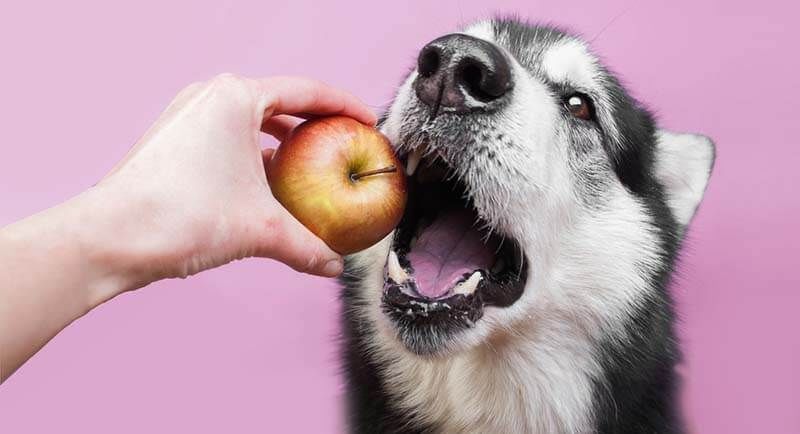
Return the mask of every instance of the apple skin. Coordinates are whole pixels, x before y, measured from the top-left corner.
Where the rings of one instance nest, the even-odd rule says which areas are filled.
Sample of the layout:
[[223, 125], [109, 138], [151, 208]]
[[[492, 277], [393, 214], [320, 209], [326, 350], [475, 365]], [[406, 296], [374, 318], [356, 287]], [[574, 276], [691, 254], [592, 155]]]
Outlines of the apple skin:
[[[404, 168], [396, 156], [387, 138], [375, 129], [343, 115], [308, 120], [295, 128], [290, 135], [278, 148], [268, 163], [267, 178], [273, 195], [293, 216], [339, 254], [346, 255], [366, 249], [384, 238], [400, 223], [406, 204], [407, 190]], [[391, 167], [397, 168], [392, 172], [376, 174], [353, 179], [351, 175]]]

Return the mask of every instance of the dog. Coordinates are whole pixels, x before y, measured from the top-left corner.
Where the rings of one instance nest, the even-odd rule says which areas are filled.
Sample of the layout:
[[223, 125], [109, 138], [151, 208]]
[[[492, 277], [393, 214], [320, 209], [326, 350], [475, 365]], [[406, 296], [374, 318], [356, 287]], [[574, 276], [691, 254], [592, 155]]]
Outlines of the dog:
[[668, 289], [684, 234], [704, 193], [715, 158], [715, 146], [706, 136], [659, 130], [651, 113], [633, 98], [581, 39], [559, 29], [504, 18], [478, 22], [459, 32], [440, 37], [427, 44], [378, 125], [394, 146], [407, 172], [409, 196], [405, 213], [396, 230], [375, 246], [347, 258], [343, 278], [343, 357], [350, 431], [360, 433], [674, 433], [685, 430], [677, 401], [679, 349], [675, 335], [673, 306]]

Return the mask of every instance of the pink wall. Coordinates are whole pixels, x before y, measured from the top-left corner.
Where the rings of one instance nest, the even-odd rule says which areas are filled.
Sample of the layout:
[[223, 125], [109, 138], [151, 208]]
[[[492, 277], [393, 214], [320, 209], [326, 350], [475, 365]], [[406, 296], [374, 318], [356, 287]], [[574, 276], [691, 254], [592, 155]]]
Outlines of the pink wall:
[[[563, 24], [586, 35], [637, 96], [650, 104], [667, 127], [708, 133], [718, 145], [718, 163], [703, 206], [693, 226], [676, 295], [680, 302], [687, 363], [686, 407], [697, 433], [800, 433], [800, 297], [798, 223], [800, 219], [798, 89], [798, 7], [791, 1], [646, 3], [635, 1], [456, 1], [376, 2], [251, 1], [181, 2], [137, 1], [122, 5], [82, 1], [43, 3], [33, 1], [3, 6], [0, 23], [0, 224], [8, 223], [67, 198], [97, 181], [143, 132], [182, 85], [226, 71], [250, 75], [299, 74], [314, 76], [355, 92], [378, 110], [389, 100], [395, 86], [423, 43], [461, 23], [494, 11], [514, 12], [524, 17]], [[0, 388], [0, 433], [277, 432], [338, 432], [341, 387], [336, 372], [336, 288], [332, 282], [295, 274], [282, 265], [251, 259], [183, 281], [167, 281], [116, 299], [69, 327]]]

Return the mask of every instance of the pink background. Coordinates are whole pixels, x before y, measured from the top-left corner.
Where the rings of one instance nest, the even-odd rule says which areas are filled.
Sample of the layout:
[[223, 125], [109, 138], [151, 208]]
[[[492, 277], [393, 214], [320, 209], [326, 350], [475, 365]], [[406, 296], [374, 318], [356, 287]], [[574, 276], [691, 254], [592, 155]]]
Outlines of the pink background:
[[[97, 181], [128, 149], [182, 85], [226, 71], [249, 75], [296, 74], [314, 76], [353, 91], [379, 111], [424, 43], [464, 22], [496, 11], [513, 12], [527, 18], [563, 24], [584, 34], [637, 95], [654, 109], [668, 128], [705, 132], [717, 141], [718, 162], [704, 203], [692, 227], [676, 295], [680, 303], [688, 379], [684, 401], [693, 430], [706, 433], [800, 433], [800, 296], [798, 224], [800, 217], [798, 128], [798, 8], [790, 1], [720, 2], [558, 1], [419, 1], [415, 2], [227, 1], [209, 2], [140, 1], [114, 5], [106, 1], [22, 2], [3, 5], [0, 21], [0, 222], [6, 224], [66, 199]], [[248, 260], [183, 281], [164, 281], [114, 300], [69, 327], [0, 388], [0, 433], [276, 432], [339, 432], [341, 387], [336, 365], [337, 291], [334, 282], [293, 273], [284, 266], [264, 260]]]

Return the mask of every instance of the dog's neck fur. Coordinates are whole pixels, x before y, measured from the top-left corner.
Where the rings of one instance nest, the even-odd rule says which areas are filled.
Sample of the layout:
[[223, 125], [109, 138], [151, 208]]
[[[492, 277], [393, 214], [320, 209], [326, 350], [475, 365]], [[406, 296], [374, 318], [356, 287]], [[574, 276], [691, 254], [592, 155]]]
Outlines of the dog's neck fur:
[[[420, 420], [448, 433], [525, 432], [584, 432], [588, 426], [590, 402], [593, 386], [591, 379], [599, 367], [584, 355], [591, 350], [585, 340], [556, 344], [561, 340], [537, 330], [532, 321], [521, 324], [507, 334], [492, 336], [482, 346], [447, 359], [423, 360], [407, 357], [396, 358], [387, 368], [384, 377], [387, 387], [398, 401], [396, 405], [407, 411], [418, 412]], [[550, 319], [554, 324], [558, 319]]]

